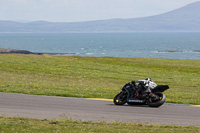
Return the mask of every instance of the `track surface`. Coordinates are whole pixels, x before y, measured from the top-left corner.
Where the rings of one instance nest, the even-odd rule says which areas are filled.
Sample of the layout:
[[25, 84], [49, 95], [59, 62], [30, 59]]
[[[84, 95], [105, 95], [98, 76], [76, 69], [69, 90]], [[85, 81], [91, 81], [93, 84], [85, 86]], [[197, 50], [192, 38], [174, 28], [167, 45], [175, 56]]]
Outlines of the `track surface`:
[[0, 115], [11, 116], [15, 116], [31, 118], [48, 119], [56, 119], [69, 118], [77, 120], [90, 121], [95, 121], [118, 122], [128, 122], [151, 123], [163, 124], [184, 125], [189, 125], [200, 126], [200, 107], [194, 107], [186, 105], [165, 104], [159, 108], [153, 108], [146, 106], [130, 106], [126, 105], [122, 106], [118, 106], [114, 105], [112, 101], [104, 101], [87, 99], [79, 98], [72, 98], [62, 97], [48, 96], [26, 95], [22, 94], [0, 93]]

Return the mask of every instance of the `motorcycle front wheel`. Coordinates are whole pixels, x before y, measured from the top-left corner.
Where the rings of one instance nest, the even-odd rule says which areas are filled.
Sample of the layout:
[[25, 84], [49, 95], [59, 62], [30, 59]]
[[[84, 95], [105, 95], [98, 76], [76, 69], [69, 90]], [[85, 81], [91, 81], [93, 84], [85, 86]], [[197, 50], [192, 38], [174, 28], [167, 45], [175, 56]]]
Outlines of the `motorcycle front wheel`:
[[158, 92], [154, 93], [154, 95], [156, 97], [151, 97], [149, 98], [149, 102], [148, 103], [150, 107], [159, 107], [164, 104], [165, 100], [166, 100], [166, 96], [161, 92]]
[[114, 104], [117, 105], [122, 105], [126, 103], [127, 101], [127, 94], [123, 92], [121, 92], [115, 96], [113, 100]]

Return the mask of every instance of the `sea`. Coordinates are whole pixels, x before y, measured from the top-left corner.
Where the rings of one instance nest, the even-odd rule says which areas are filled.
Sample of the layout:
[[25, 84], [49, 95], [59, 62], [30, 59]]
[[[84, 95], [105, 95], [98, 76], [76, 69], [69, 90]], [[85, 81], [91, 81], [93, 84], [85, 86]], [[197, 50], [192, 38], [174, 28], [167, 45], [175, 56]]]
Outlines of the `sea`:
[[43, 53], [62, 53], [56, 55], [65, 56], [70, 56], [74, 55], [79, 56], [108, 57], [120, 57], [143, 58], [151, 58], [174, 59], [196, 60], [200, 60], [200, 33], [181, 32], [171, 33], [170, 32], [166, 33], [145, 33], [141, 32], [139, 33], [0, 33], [0, 48], [6, 48], [22, 50], [27, 50], [32, 52]]

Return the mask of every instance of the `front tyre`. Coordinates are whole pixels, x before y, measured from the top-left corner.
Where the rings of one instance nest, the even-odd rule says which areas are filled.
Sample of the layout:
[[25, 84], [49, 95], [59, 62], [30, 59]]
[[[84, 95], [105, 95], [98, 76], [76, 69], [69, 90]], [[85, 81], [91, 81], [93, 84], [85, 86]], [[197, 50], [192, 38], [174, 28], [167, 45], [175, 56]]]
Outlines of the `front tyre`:
[[115, 96], [113, 100], [114, 104], [117, 105], [122, 105], [126, 103], [127, 101], [127, 94], [125, 92], [121, 92]]
[[159, 107], [164, 104], [165, 100], [166, 100], [166, 96], [164, 94], [160, 92], [155, 92], [157, 93], [153, 93], [155, 94], [149, 98], [149, 102], [148, 103], [150, 107]]

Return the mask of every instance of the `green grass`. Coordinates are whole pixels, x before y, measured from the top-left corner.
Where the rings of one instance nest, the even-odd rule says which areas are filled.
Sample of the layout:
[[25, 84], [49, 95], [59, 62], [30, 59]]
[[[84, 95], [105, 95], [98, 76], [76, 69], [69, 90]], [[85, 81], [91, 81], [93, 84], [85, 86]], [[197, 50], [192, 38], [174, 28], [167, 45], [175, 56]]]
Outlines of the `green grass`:
[[26, 133], [30, 132], [45, 133], [57, 133], [55, 132], [64, 133], [86, 133], [90, 132], [91, 133], [95, 132], [108, 133], [170, 133], [178, 133], [183, 132], [187, 133], [191, 132], [192, 133], [196, 133], [200, 132], [200, 127], [187, 126], [185, 127], [181, 126], [165, 125], [145, 124], [125, 123], [115, 123], [95, 122], [74, 121], [69, 119], [59, 120], [46, 120], [30, 119], [14, 117], [2, 117], [1, 115], [0, 120], [0, 132], [3, 133]]
[[170, 86], [170, 89], [165, 92], [167, 98], [167, 102], [190, 104], [200, 104], [200, 60], [184, 60], [162, 59], [125, 58], [97, 57], [80, 57], [76, 56], [64, 57], [59, 57], [47, 55], [34, 55], [0, 54], [0, 92], [22, 93], [27, 94], [74, 97], [112, 98], [119, 92], [121, 87], [126, 83], [132, 80], [144, 79], [150, 77], [158, 84], [166, 84]]

